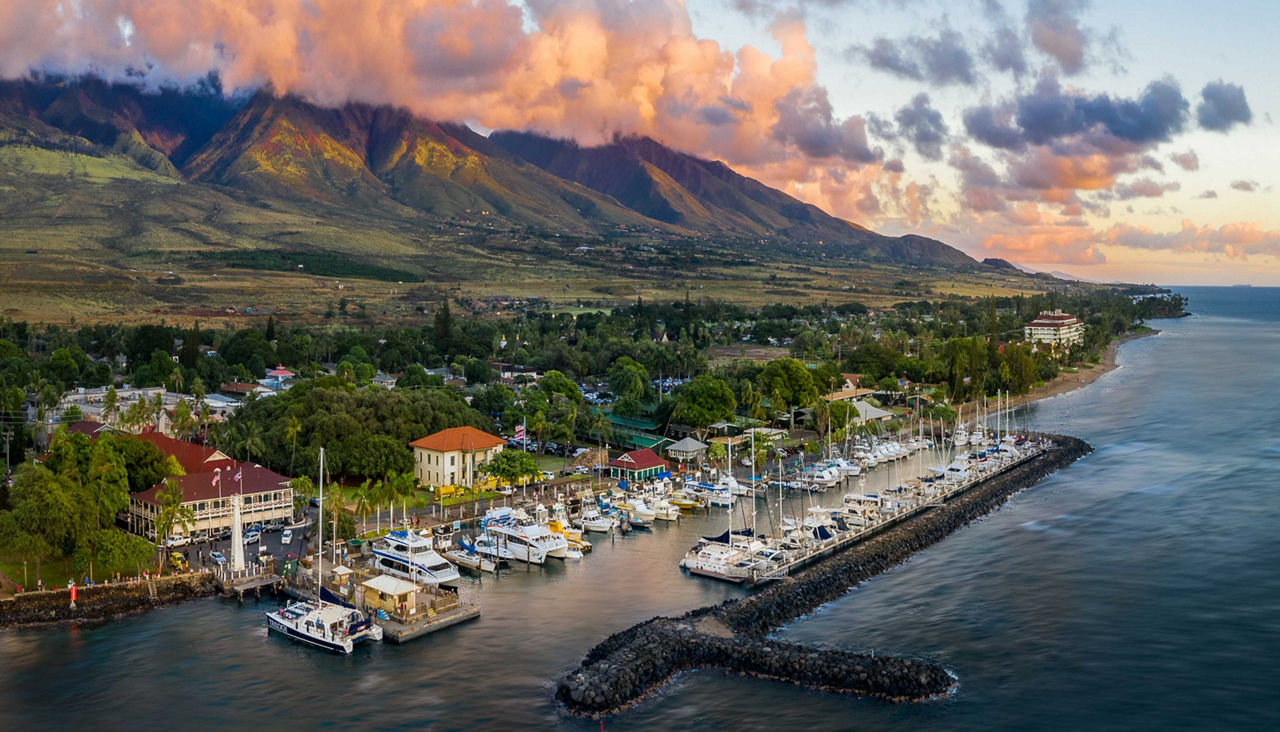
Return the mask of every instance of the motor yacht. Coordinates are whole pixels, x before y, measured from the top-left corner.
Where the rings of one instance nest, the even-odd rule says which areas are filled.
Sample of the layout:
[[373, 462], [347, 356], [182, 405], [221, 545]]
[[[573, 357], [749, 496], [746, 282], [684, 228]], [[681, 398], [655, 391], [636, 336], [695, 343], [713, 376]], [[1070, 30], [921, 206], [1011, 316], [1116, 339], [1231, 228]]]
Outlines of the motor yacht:
[[543, 564], [548, 557], [563, 559], [568, 556], [568, 546], [565, 537], [559, 534], [554, 534], [547, 528], [526, 515], [515, 515], [510, 507], [500, 507], [487, 510], [482, 525], [486, 532], [501, 537], [506, 547], [516, 559], [534, 564]]
[[458, 569], [434, 550], [430, 540], [414, 532], [406, 530], [395, 530], [374, 542], [372, 549], [375, 567], [384, 573], [428, 585], [456, 586], [460, 578]]

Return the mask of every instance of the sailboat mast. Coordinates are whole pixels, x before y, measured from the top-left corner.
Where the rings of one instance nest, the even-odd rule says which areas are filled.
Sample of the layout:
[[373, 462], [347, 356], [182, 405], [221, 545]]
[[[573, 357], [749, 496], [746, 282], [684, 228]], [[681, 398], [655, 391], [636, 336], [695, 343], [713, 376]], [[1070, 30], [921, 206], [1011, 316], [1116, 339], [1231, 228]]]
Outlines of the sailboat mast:
[[754, 485], [751, 484], [756, 479], [754, 459], [755, 455], [754, 444], [754, 429], [751, 433], [750, 460], [750, 470], [749, 483], [748, 487], [751, 492], [751, 527], [754, 536], [756, 529], [756, 510], [754, 492]]
[[318, 538], [315, 554], [316, 558], [316, 578], [317, 584], [316, 589], [318, 605], [322, 605], [323, 601], [321, 596], [322, 576], [321, 566], [323, 557], [323, 550], [324, 498], [323, 494], [324, 486], [324, 450], [323, 446], [320, 450], [319, 465], [319, 477], [318, 484], [319, 488]]

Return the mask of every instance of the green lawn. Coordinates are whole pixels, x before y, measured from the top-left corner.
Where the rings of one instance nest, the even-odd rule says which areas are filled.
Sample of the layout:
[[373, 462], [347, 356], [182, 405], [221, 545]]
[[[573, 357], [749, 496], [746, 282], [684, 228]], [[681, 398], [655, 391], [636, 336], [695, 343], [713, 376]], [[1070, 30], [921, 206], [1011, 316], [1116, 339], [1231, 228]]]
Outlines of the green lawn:
[[[22, 558], [9, 555], [0, 556], [0, 571], [13, 581], [22, 584], [25, 590], [33, 588], [36, 581], [36, 564], [32, 561], [28, 561], [26, 567], [26, 579], [24, 583], [24, 567]], [[46, 588], [65, 587], [72, 576], [69, 571], [70, 561], [59, 558], [42, 560], [40, 567], [40, 577], [44, 580]], [[106, 567], [94, 566], [94, 579], [98, 582], [108, 576], [113, 576], [118, 570], [122, 575], [133, 576], [143, 569], [154, 572], [156, 566], [154, 558], [140, 567]], [[78, 584], [83, 580], [83, 575], [73, 577]]]

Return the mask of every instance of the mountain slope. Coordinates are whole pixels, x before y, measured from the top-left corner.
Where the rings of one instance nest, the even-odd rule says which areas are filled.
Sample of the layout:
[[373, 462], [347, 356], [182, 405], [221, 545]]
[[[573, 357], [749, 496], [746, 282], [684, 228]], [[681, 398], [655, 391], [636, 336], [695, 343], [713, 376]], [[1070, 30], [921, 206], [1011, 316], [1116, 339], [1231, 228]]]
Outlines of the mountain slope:
[[918, 236], [886, 237], [836, 217], [732, 170], [722, 162], [704, 160], [666, 147], [647, 137], [622, 137], [606, 145], [591, 148], [526, 132], [496, 132], [489, 138], [494, 144], [560, 177], [566, 178], [607, 194], [650, 218], [698, 230], [743, 237], [777, 237], [797, 242], [844, 248], [842, 254], [863, 258], [969, 267], [977, 263], [966, 255], [938, 241]]
[[708, 242], [771, 259], [779, 255], [950, 267], [977, 267], [975, 260], [940, 242], [920, 236], [886, 237], [839, 218], [736, 172], [722, 162], [699, 159], [643, 137], [619, 137], [609, 144], [590, 147], [525, 132], [497, 132], [486, 138], [465, 126], [421, 119], [402, 109], [353, 103], [330, 109], [262, 89], [247, 100], [228, 99], [212, 79], [190, 90], [144, 91], [137, 87], [88, 79], [74, 82], [36, 81], [0, 82], [0, 144], [20, 144], [130, 160], [141, 169], [192, 185], [212, 185], [224, 193], [238, 192], [269, 207], [276, 200], [313, 210], [320, 218], [380, 216], [434, 221], [436, 230], [453, 225], [476, 227], [487, 236], [554, 238], [562, 234], [597, 239], [648, 236], [676, 241]]

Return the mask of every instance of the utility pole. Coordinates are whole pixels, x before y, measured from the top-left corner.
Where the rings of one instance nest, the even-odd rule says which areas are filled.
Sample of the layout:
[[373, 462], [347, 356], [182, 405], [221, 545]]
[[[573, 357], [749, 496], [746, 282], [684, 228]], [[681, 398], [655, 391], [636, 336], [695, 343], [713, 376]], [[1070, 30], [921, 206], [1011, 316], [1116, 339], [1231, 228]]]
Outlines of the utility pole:
[[9, 452], [10, 454], [10, 444], [13, 434], [12, 429], [6, 429], [4, 433], [5, 439], [4, 445], [5, 459], [5, 475], [7, 476], [9, 471], [10, 465]]

